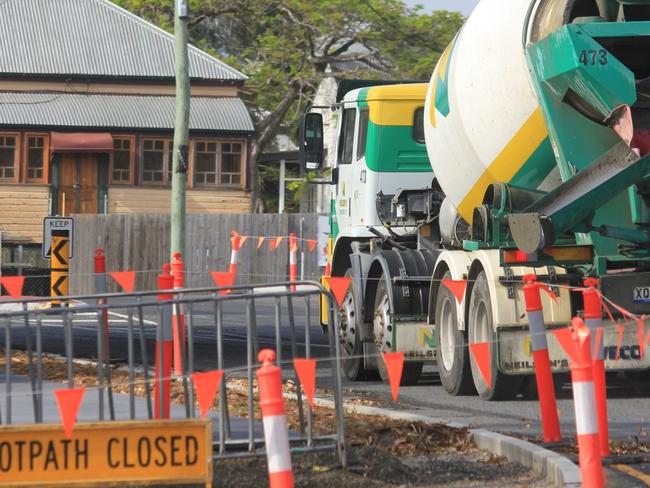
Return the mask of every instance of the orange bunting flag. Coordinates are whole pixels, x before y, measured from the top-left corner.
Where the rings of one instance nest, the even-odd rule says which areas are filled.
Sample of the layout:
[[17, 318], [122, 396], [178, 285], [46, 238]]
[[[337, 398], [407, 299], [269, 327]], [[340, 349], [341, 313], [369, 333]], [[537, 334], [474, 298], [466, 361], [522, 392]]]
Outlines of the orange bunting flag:
[[404, 363], [404, 352], [388, 352], [382, 354], [386, 367], [389, 378], [389, 380], [393, 401], [397, 401], [399, 392]]
[[458, 301], [458, 303], [461, 303], [465, 294], [467, 284], [467, 280], [453, 280], [443, 279], [442, 284], [450, 290], [454, 294]]
[[623, 325], [619, 324], [616, 324], [618, 335], [617, 339], [616, 358], [617, 362], [620, 358], [620, 350], [622, 345], [623, 335]]
[[213, 403], [223, 378], [224, 372], [220, 369], [211, 371], [192, 374], [192, 378], [196, 391], [201, 418], [205, 418], [209, 410]]
[[352, 277], [325, 277], [331, 290], [335, 297], [339, 307], [341, 306], [351, 283]]
[[297, 358], [293, 361], [295, 370], [298, 376], [300, 382], [307, 397], [312, 410], [314, 410], [314, 400], [316, 376], [316, 359], [299, 359]]
[[552, 331], [556, 338], [558, 342], [569, 358], [571, 364], [578, 364], [578, 359], [577, 352], [573, 338], [571, 329], [567, 327], [559, 329], [556, 329]]
[[312, 252], [315, 250], [317, 244], [317, 240], [308, 240], [308, 243], [309, 251]]
[[[210, 272], [211, 275], [216, 286], [221, 288], [222, 287], [232, 286], [234, 284], [235, 278], [234, 274], [229, 272]], [[229, 294], [232, 290], [226, 289], [220, 291], [220, 295], [225, 295]]]
[[476, 343], [470, 344], [470, 350], [478, 367], [482, 377], [490, 389], [492, 387], [491, 366], [489, 344], [487, 341], [482, 343]]
[[69, 389], [62, 389], [54, 390], [59, 411], [66, 435], [68, 439], [71, 437], [77, 418], [78, 412], [85, 393], [85, 387], [79, 387], [81, 388]]
[[248, 236], [245, 236], [241, 235], [240, 238], [240, 249], [248, 239]]
[[0, 278], [0, 283], [6, 290], [11, 297], [17, 299], [22, 297], [23, 288], [24, 284], [25, 278], [24, 276], [5, 276]]
[[259, 236], [258, 241], [257, 249], [260, 249], [264, 242], [266, 238], [264, 237], [260, 237]]
[[539, 288], [546, 292], [549, 297], [556, 303], [558, 303], [558, 298], [555, 294], [551, 289], [550, 287], [544, 284], [538, 283]]
[[120, 272], [110, 272], [109, 274], [121, 287], [125, 292], [130, 293], [134, 291], [135, 279], [135, 271], [122, 271]]
[[272, 251], [278, 248], [282, 241], [284, 237], [280, 236], [281, 237], [277, 237], [273, 240], [271, 240], [269, 246], [271, 251]]

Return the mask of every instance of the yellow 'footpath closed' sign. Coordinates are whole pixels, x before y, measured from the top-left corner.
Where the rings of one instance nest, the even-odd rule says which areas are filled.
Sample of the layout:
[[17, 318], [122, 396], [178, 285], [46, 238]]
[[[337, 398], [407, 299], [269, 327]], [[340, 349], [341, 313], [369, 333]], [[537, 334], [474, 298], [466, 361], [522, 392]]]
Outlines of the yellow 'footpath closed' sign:
[[0, 428], [0, 486], [14, 486], [105, 485], [122, 486], [138, 484], [190, 484], [203, 483], [209, 487], [212, 482], [212, 429], [209, 420], [141, 421], [86, 423], [77, 423], [70, 439], [66, 438], [62, 425], [14, 425]]

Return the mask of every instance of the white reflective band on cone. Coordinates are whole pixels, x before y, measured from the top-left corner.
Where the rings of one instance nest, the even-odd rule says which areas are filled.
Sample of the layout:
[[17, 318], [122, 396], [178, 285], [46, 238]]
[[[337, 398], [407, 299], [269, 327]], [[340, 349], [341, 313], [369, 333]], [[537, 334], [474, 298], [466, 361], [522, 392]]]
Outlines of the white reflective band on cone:
[[548, 346], [544, 321], [543, 312], [541, 311], [531, 311], [527, 312], [530, 332], [531, 336], [532, 351], [547, 350]]
[[575, 409], [577, 435], [594, 434], [599, 433], [598, 426], [595, 398], [595, 394], [593, 382], [573, 382], [574, 405]]
[[230, 264], [237, 264], [237, 259], [238, 251], [236, 250], [232, 250]]
[[290, 255], [289, 260], [289, 264], [292, 265], [297, 265], [297, 257], [295, 252], [291, 252]]
[[273, 416], [263, 417], [263, 422], [268, 462], [268, 472], [273, 473], [292, 470], [289, 448], [288, 430], [285, 415], [281, 416]]

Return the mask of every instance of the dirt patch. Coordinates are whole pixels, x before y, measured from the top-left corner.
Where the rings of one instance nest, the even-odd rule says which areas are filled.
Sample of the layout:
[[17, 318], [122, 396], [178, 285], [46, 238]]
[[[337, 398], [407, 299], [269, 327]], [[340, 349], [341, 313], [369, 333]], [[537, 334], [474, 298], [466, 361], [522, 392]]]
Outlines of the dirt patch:
[[[350, 465], [347, 471], [340, 469], [334, 456], [327, 453], [293, 455], [293, 469], [297, 487], [347, 488], [424, 487], [516, 487], [539, 488], [547, 486], [547, 482], [519, 465], [513, 464], [479, 451], [467, 454], [424, 456], [411, 456], [395, 457], [377, 447], [351, 448], [348, 455]], [[267, 486], [266, 462], [262, 459], [216, 461], [214, 468], [214, 487], [225, 488], [241, 488], [253, 486]], [[246, 476], [241, 475], [245, 470]]]
[[[479, 450], [470, 440], [468, 431], [439, 424], [430, 425], [375, 416], [371, 417], [347, 412], [345, 416], [345, 430], [349, 469], [342, 469], [333, 451], [293, 454], [293, 462], [296, 486], [334, 488], [413, 486], [424, 487], [502, 487], [506, 486], [534, 488], [546, 486], [545, 480], [523, 467]], [[266, 459], [263, 457], [215, 460], [213, 486], [230, 488], [258, 486], [268, 486]], [[229, 414], [244, 418], [248, 416], [248, 399], [245, 380], [234, 378], [227, 380]], [[43, 379], [67, 384], [65, 361], [60, 358], [43, 355]], [[336, 419], [334, 410], [318, 406], [313, 417], [314, 435], [333, 434]], [[92, 363], [74, 361], [74, 385], [97, 386], [97, 365]], [[129, 393], [129, 373], [114, 365], [111, 369], [113, 390], [120, 393]], [[28, 357], [23, 351], [13, 351], [11, 369], [13, 374], [29, 375]], [[286, 400], [287, 421], [291, 429], [299, 430], [298, 402]], [[185, 399], [182, 381], [173, 381], [171, 395], [174, 403], [183, 403]], [[135, 395], [142, 397], [146, 394], [143, 375], [137, 373], [134, 384]], [[254, 417], [260, 419], [259, 404], [255, 401]], [[295, 393], [297, 385], [289, 383], [284, 389]], [[0, 368], [4, 368], [4, 350], [0, 349]]]

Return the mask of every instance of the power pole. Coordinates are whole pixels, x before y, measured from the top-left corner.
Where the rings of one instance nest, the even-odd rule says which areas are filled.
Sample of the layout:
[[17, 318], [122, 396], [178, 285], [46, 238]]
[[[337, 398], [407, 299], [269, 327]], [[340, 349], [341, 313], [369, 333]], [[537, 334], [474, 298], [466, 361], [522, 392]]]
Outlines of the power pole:
[[188, 163], [189, 120], [190, 106], [190, 84], [188, 68], [188, 20], [189, 14], [187, 0], [175, 0], [175, 53], [176, 111], [173, 146], [171, 208], [171, 255], [179, 251], [185, 260], [185, 242], [186, 190]]

